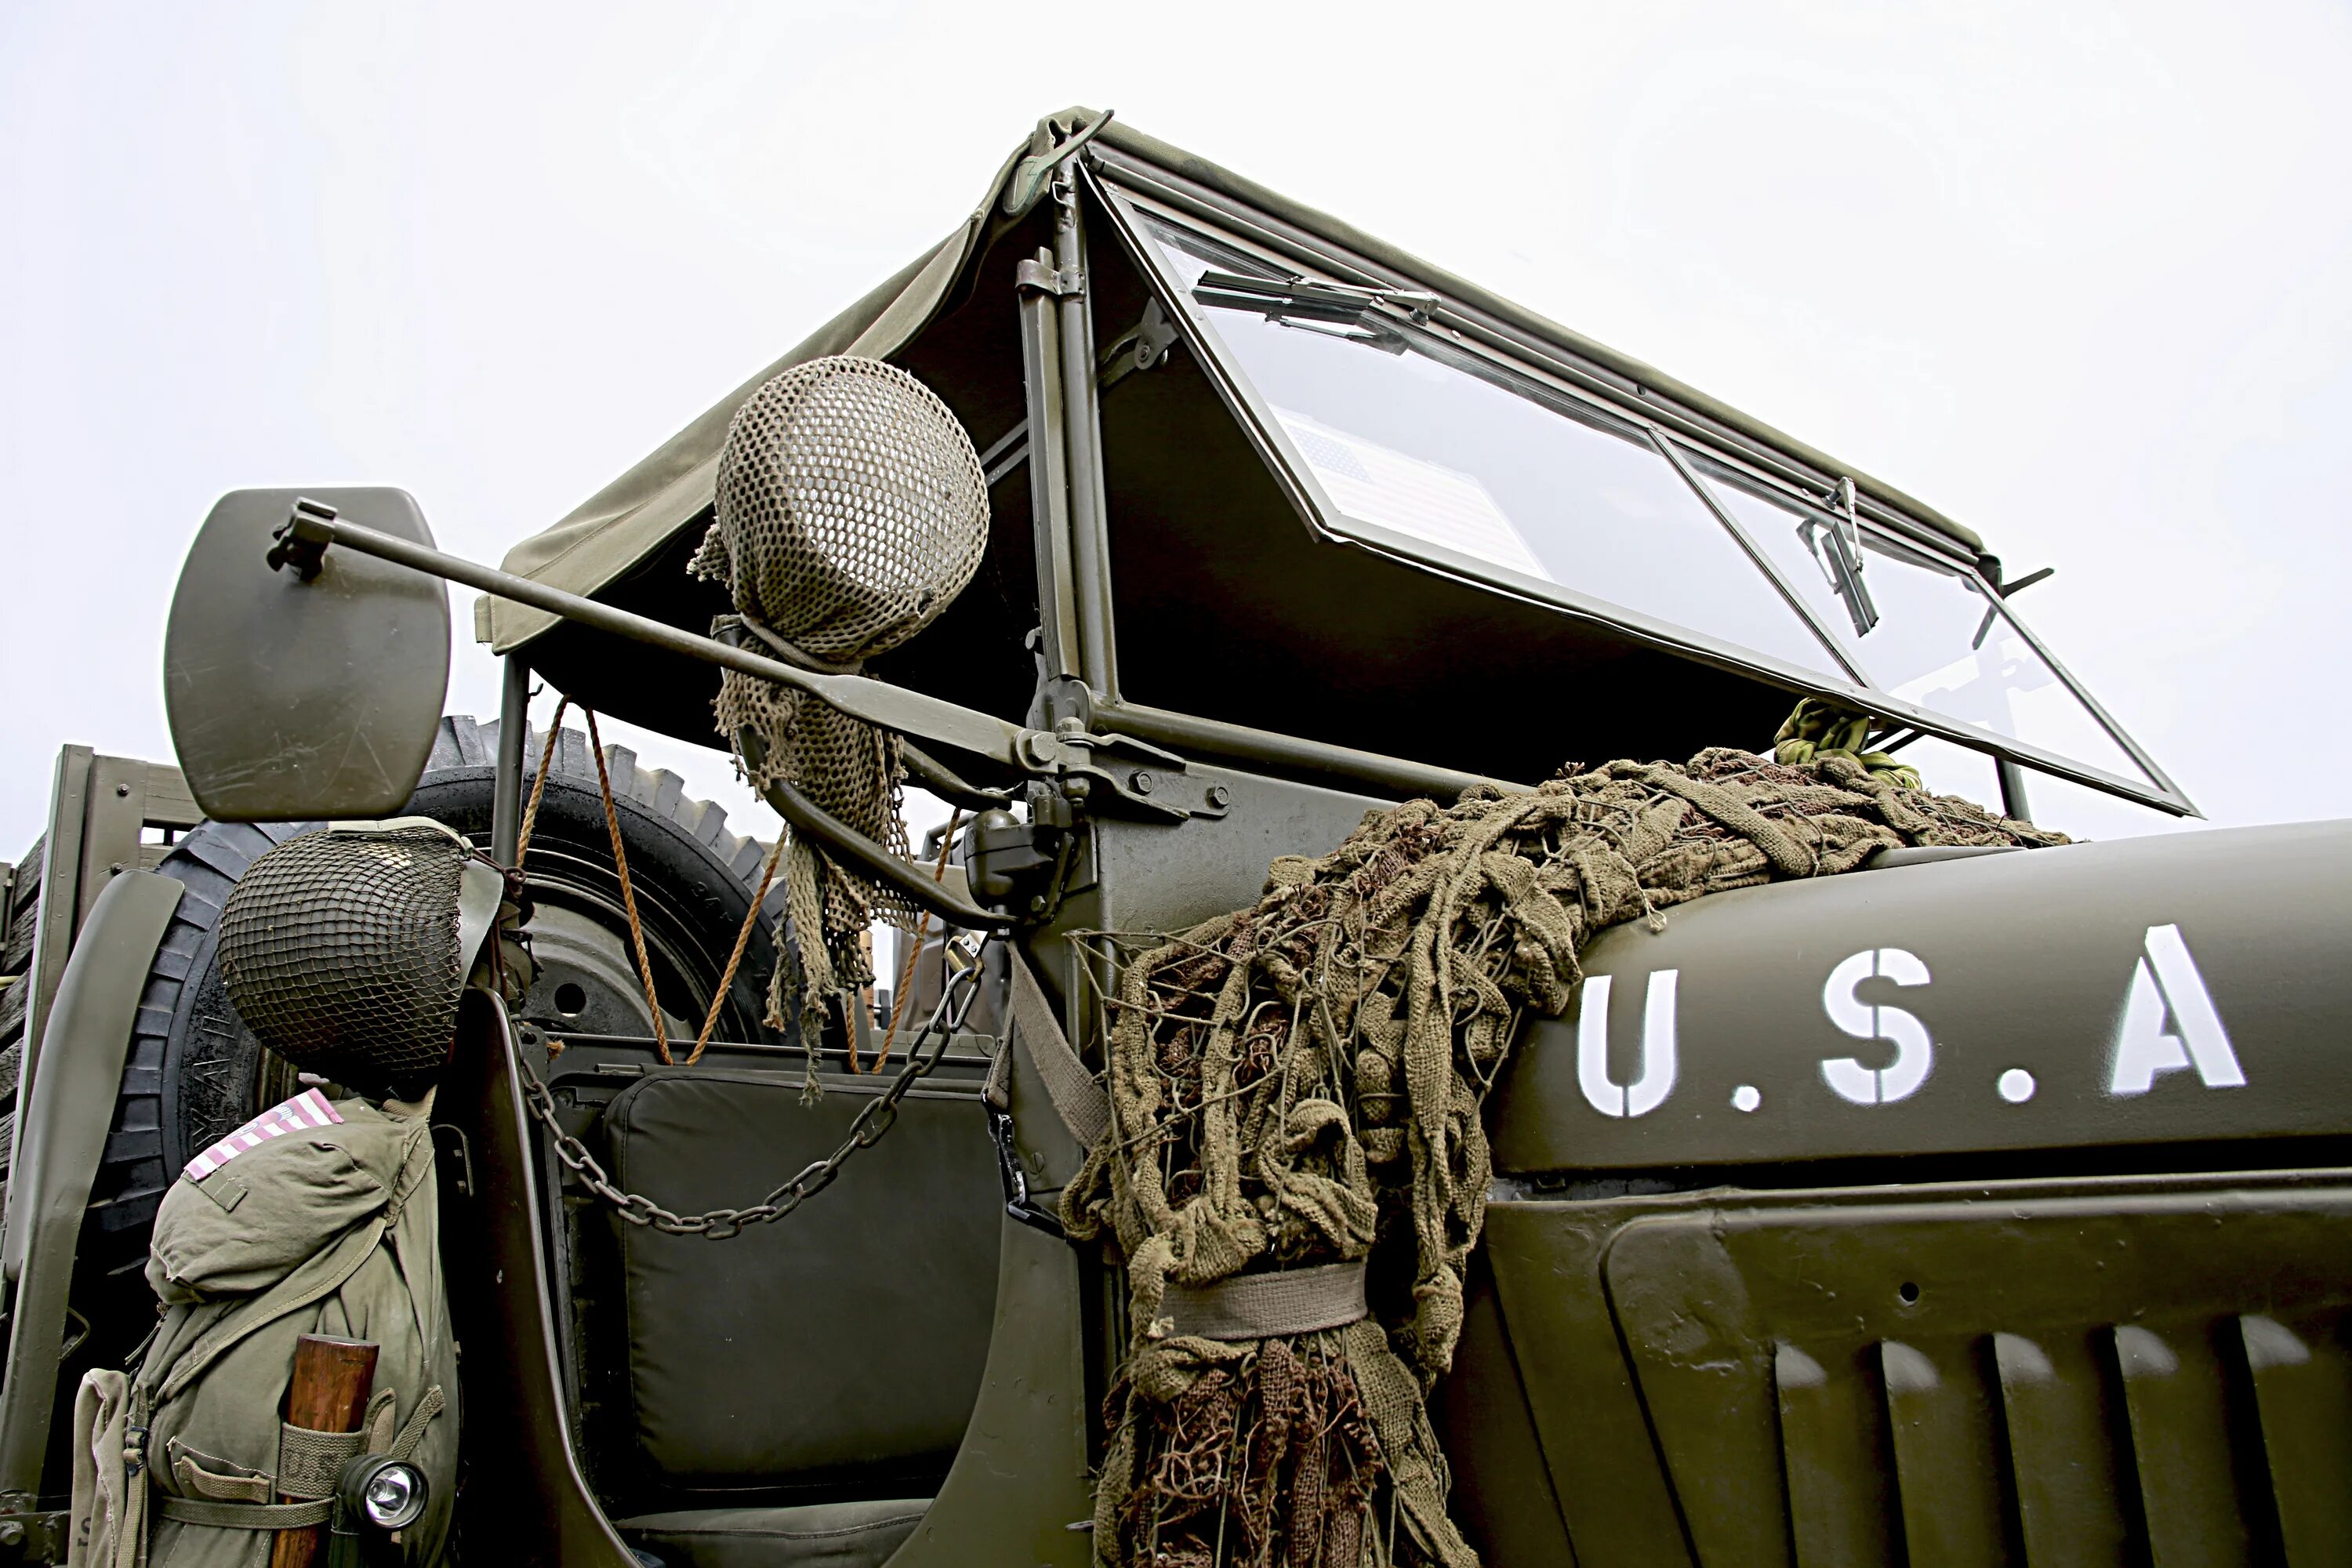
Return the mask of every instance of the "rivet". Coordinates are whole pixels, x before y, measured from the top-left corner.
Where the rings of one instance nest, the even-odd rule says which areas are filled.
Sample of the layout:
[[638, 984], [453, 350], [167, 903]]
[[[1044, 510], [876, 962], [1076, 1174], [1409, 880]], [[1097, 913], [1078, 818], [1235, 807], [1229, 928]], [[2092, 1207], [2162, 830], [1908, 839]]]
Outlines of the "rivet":
[[127, 797], [131, 794], [131, 786], [126, 783], [119, 783], [115, 787], [115, 794], [121, 797]]

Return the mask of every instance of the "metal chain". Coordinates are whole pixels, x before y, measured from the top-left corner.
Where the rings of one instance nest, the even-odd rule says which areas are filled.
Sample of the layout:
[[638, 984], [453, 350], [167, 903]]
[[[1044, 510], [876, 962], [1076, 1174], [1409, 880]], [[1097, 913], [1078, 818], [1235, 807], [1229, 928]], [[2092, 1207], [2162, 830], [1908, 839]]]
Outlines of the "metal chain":
[[842, 1142], [827, 1157], [812, 1163], [754, 1205], [740, 1209], [722, 1208], [683, 1217], [615, 1184], [580, 1139], [562, 1129], [551, 1092], [524, 1055], [518, 1051], [529, 1110], [552, 1135], [557, 1159], [627, 1223], [670, 1234], [700, 1236], [709, 1239], [730, 1239], [752, 1226], [780, 1220], [830, 1184], [855, 1151], [877, 1143], [896, 1121], [898, 1103], [916, 1080], [935, 1069], [970, 1011], [984, 965], [978, 960], [949, 978], [940, 1001], [910, 1046], [908, 1058], [884, 1091], [858, 1111]]

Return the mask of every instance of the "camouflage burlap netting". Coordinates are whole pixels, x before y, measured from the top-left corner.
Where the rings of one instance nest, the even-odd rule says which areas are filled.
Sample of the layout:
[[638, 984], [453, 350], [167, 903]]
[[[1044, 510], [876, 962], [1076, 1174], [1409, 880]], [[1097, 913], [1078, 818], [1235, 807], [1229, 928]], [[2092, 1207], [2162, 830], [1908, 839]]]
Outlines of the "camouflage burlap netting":
[[[913, 375], [877, 360], [832, 355], [789, 368], [761, 385], [736, 413], [719, 457], [714, 522], [689, 566], [695, 574], [727, 584], [739, 618], [757, 636], [845, 668], [900, 645], [935, 619], [971, 579], [987, 542], [987, 486], [971, 439], [950, 409]], [[800, 693], [729, 669], [715, 707], [717, 728], [735, 744], [754, 785], [783, 781], [858, 831], [904, 855], [907, 847], [898, 803], [903, 771], [898, 740]], [[846, 871], [795, 832], [783, 868], [793, 938], [770, 997], [771, 1022], [782, 1026], [785, 996], [796, 993], [805, 1016], [873, 978], [860, 940], [877, 914], [904, 922], [914, 912], [902, 898]]]
[[[1168, 1568], [1270, 1563], [1303, 1568], [1477, 1561], [1446, 1513], [1447, 1471], [1423, 1399], [1452, 1361], [1462, 1324], [1465, 1266], [1481, 1234], [1490, 1172], [1481, 1107], [1527, 1015], [1558, 1016], [1571, 1003], [1581, 946], [1598, 931], [1711, 892], [1854, 868], [1877, 849], [1902, 845], [2048, 845], [2065, 841], [1959, 799], [1915, 792], [1842, 754], [1791, 767], [1741, 752], [1710, 749], [1684, 765], [1620, 762], [1556, 778], [1531, 793], [1472, 792], [1451, 808], [1421, 800], [1372, 815], [1330, 856], [1276, 860], [1262, 900], [1144, 952], [1123, 970], [1108, 1034], [1112, 1126], [1064, 1197], [1063, 1218], [1075, 1237], [1108, 1237], [1129, 1269], [1133, 1350], [1111, 1397], [1112, 1438], [1098, 1494], [1095, 1541], [1104, 1562]], [[1371, 1316], [1338, 1331], [1241, 1342], [1179, 1335], [1163, 1311], [1171, 1287], [1369, 1258]]]

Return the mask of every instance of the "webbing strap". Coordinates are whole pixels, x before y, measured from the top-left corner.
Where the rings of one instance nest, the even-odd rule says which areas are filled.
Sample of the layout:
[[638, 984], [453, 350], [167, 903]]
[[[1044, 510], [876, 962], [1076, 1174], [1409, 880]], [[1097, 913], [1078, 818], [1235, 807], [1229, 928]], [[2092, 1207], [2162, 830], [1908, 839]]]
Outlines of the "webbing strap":
[[1083, 1149], [1092, 1150], [1110, 1126], [1109, 1097], [1071, 1047], [1028, 962], [1018, 947], [1007, 942], [1014, 1036], [1038, 1070], [1055, 1110]]
[[404, 1460], [410, 1458], [430, 1424], [446, 1408], [446, 1399], [440, 1385], [435, 1385], [428, 1389], [409, 1418], [383, 1451], [394, 1458]]
[[154, 1500], [159, 1516], [177, 1522], [214, 1528], [274, 1531], [328, 1523], [335, 1503], [331, 1498], [282, 1505], [206, 1501], [160, 1495]]
[[1309, 1268], [1233, 1277], [1204, 1287], [1168, 1286], [1160, 1315], [1171, 1322], [1172, 1334], [1225, 1341], [1244, 1341], [1296, 1336], [1346, 1326], [1368, 1316], [1365, 1262], [1359, 1260]]
[[344, 1464], [361, 1453], [368, 1435], [363, 1429], [340, 1433], [319, 1430], [281, 1423], [277, 1488], [284, 1495], [300, 1499], [318, 1499], [332, 1496]]

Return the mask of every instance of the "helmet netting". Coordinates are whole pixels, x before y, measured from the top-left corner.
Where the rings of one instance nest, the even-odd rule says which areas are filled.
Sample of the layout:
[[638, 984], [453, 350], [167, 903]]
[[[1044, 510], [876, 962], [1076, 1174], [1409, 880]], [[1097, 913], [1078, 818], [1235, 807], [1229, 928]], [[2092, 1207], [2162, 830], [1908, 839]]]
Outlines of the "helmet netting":
[[[948, 407], [913, 375], [877, 360], [832, 355], [787, 369], [761, 386], [734, 416], [719, 465], [714, 521], [689, 566], [696, 575], [725, 583], [739, 616], [811, 655], [848, 667], [904, 643], [939, 616], [973, 576], [988, 539], [987, 482], [970, 438]], [[845, 823], [903, 856], [908, 851], [898, 805], [903, 772], [899, 740], [802, 693], [727, 669], [713, 711], [754, 786], [787, 782]], [[782, 1025], [782, 991], [799, 989], [804, 1009], [872, 977], [860, 938], [878, 916], [906, 927], [916, 912], [903, 896], [846, 870], [796, 834], [784, 868], [788, 912], [795, 932], [821, 931], [821, 942], [796, 944], [797, 982], [782, 969], [771, 996], [772, 1021]]]

